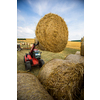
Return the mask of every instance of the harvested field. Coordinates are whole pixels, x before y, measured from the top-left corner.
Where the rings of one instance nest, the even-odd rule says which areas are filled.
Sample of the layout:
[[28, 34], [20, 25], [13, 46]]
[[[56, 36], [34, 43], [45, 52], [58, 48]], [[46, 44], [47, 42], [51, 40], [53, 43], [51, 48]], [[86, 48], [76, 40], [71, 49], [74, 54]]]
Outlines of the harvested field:
[[49, 94], [43, 87], [35, 76], [29, 73], [17, 73], [17, 100], [53, 100], [53, 99]]
[[66, 46], [68, 39], [68, 29], [66, 24], [64, 20], [59, 16], [55, 14], [51, 13], [48, 14], [47, 14], [42, 18], [41, 18], [37, 25], [35, 35], [36, 33], [36, 36], [38, 40], [45, 49], [46, 47], [46, 50], [53, 52], [61, 52]]
[[[75, 52], [79, 50], [75, 49], [65, 48], [62, 52], [56, 53], [51, 52], [47, 51], [45, 51], [39, 50], [42, 52], [41, 56], [41, 60], [42, 58], [45, 62], [45, 63], [52, 59], [56, 58], [59, 59], [65, 59], [66, 56], [70, 54], [74, 54], [77, 53]], [[24, 58], [25, 54], [30, 52], [30, 50], [20, 50], [22, 51], [17, 51], [17, 70], [20, 71], [18, 70], [22, 71], [25, 71]], [[40, 69], [38, 65], [37, 67], [32, 67], [31, 73], [32, 73], [37, 76]]]
[[20, 43], [23, 42], [30, 43], [34, 43], [34, 38], [32, 39], [26, 38], [26, 40], [18, 40], [16, 41]]
[[81, 42], [74, 42], [68, 41], [68, 44], [66, 46], [67, 48], [71, 48], [80, 50], [81, 44]]
[[81, 63], [76, 64], [72, 63], [68, 63], [68, 61], [66, 64], [66, 60], [58, 59], [54, 59], [52, 60], [47, 63], [40, 69], [39, 73], [38, 78], [45, 88], [50, 94], [51, 95], [52, 95], [55, 100], [75, 100], [79, 99], [79, 98], [81, 94], [81, 90], [83, 86], [84, 74], [84, 65]]
[[[81, 42], [74, 42], [68, 41], [67, 45], [65, 46], [68, 48], [76, 49], [80, 50], [81, 46]], [[35, 39], [28, 39], [24, 40], [17, 40], [17, 43], [21, 43], [23, 41], [27, 43], [35, 43]], [[24, 48], [27, 48], [27, 45], [23, 46], [25, 45], [21, 46]]]
[[[46, 63], [52, 59], [55, 59], [53, 58], [57, 59], [56, 58], [59, 59], [65, 59], [66, 56], [71, 54], [75, 54], [77, 50], [78, 51], [80, 50], [75, 49], [65, 48], [62, 52], [56, 53], [51, 52], [47, 51], [45, 51], [39, 50], [42, 52], [41, 56], [42, 58], [45, 62]], [[29, 53], [30, 50], [23, 50], [21, 51], [17, 51], [17, 70], [20, 71], [18, 70], [23, 71], [25, 71], [24, 59], [23, 59], [25, 54], [28, 53]], [[35, 67], [33, 67], [30, 73], [35, 74], [33, 75], [38, 76], [38, 74], [40, 70], [39, 66]], [[81, 99], [77, 99], [80, 100], [84, 100], [82, 99], [84, 96], [83, 95], [82, 97], [83, 93], [82, 91], [82, 95], [78, 98], [81, 98]]]

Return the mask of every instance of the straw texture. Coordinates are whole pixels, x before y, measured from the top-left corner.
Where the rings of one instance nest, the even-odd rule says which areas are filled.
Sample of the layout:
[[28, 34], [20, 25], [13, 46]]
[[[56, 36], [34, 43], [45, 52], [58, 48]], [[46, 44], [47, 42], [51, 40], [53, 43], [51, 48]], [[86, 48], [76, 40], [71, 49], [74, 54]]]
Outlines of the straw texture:
[[64, 50], [64, 49], [66, 46], [68, 39], [68, 29], [66, 24], [64, 20], [59, 16], [55, 14], [51, 13], [48, 13], [50, 14], [46, 14], [43, 18], [41, 18], [37, 25], [36, 30], [36, 36], [39, 41], [43, 47], [49, 51], [54, 52], [59, 52], [63, 50]]
[[55, 59], [53, 60], [52, 60], [45, 64], [41, 69], [39, 73], [38, 78], [45, 88], [50, 94], [51, 95], [52, 95], [55, 100], [78, 100], [81, 94], [81, 90], [83, 83], [84, 77], [83, 79], [84, 73], [84, 65], [81, 63], [76, 64], [74, 63], [66, 62], [66, 60], [59, 59]]
[[29, 73], [21, 72], [23, 73], [18, 72], [17, 75], [17, 100], [53, 100], [53, 99], [43, 87], [35, 76]]

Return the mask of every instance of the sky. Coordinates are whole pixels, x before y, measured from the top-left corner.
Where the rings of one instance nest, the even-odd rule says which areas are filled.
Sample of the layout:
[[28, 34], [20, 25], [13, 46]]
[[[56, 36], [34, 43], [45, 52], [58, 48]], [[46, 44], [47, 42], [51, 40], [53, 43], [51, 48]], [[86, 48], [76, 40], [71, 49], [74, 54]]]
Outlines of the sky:
[[35, 38], [35, 32], [36, 26], [39, 21], [45, 14], [52, 13], [56, 14], [62, 17], [66, 23], [68, 28], [69, 33], [68, 38], [69, 42], [71, 40], [80, 40], [84, 35], [84, 0], [17, 0], [17, 38]]

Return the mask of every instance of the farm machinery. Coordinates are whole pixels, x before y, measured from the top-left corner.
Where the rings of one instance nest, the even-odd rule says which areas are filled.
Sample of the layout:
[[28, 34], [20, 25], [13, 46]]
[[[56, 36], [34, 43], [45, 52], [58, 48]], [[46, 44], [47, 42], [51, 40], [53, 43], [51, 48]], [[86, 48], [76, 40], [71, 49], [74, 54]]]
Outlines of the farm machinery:
[[38, 45], [39, 45], [39, 41], [37, 44], [34, 43], [28, 55], [27, 53], [24, 57], [25, 68], [27, 71], [31, 71], [31, 68], [34, 66], [38, 66], [42, 67], [44, 63], [44, 62], [41, 58], [41, 53], [43, 52], [41, 52], [37, 49], [34, 48]]
[[17, 51], [21, 51], [22, 49], [19, 42], [18, 44], [17, 42]]

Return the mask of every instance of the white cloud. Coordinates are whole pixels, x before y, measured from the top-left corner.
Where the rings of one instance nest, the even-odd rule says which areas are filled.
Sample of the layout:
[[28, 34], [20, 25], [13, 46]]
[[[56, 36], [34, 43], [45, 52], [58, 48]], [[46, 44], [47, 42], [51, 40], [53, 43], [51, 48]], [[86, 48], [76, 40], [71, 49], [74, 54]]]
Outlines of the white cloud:
[[72, 24], [68, 27], [69, 33], [69, 40], [76, 40], [74, 39], [78, 40], [81, 39], [84, 35], [84, 23], [82, 22], [78, 23], [74, 23]]
[[22, 16], [21, 11], [22, 10], [17, 9], [17, 20], [20, 21], [24, 21], [25, 23], [25, 18]]
[[45, 15], [43, 14], [47, 12], [49, 8], [48, 1], [43, 2], [42, 0], [38, 2], [34, 3], [34, 1], [30, 0], [28, 0], [28, 2], [32, 8], [34, 12], [41, 16]]
[[[75, 3], [74, 3], [70, 5], [68, 3], [67, 7], [66, 4], [62, 3], [60, 3], [60, 4], [56, 2], [55, 4], [55, 2], [51, 0], [46, 0], [42, 1], [44, 0], [40, 0], [37, 2], [35, 2], [31, 0], [28, 0], [28, 2], [32, 8], [34, 12], [41, 16], [45, 16], [44, 15], [51, 12], [52, 13], [54, 13], [59, 14], [64, 13], [71, 10], [75, 5]], [[50, 2], [52, 1], [52, 3]], [[66, 1], [66, 3], [67, 3], [67, 2]], [[54, 3], [54, 4], [53, 5], [53, 3]]]
[[18, 8], [17, 11], [17, 12], [21, 12]]
[[35, 36], [35, 26], [31, 27], [33, 26], [29, 26], [25, 27], [18, 27], [17, 30], [17, 37], [20, 38], [22, 37], [27, 38], [34, 38]]
[[[45, 2], [42, 0], [38, 0], [38, 2], [36, 2], [32, 0], [27, 0], [33, 10], [33, 12], [37, 13], [39, 15], [38, 17], [34, 16], [33, 17], [31, 16], [24, 16], [21, 11], [22, 10], [17, 9], [18, 17], [17, 15], [17, 19], [19, 22], [23, 22], [19, 24], [18, 23], [17, 37], [33, 38], [35, 37], [35, 32], [36, 26], [39, 21], [41, 18], [42, 17], [46, 14], [52, 12], [50, 13], [55, 13], [62, 17], [62, 19], [63, 17], [68, 27], [69, 33], [69, 40], [80, 39], [81, 39], [81, 38], [84, 34], [84, 22], [83, 24], [84, 19], [81, 19], [84, 17], [84, 13], [80, 11], [81, 12], [74, 12], [74, 8], [77, 6], [74, 2], [70, 4], [68, 2], [64, 3], [58, 3], [54, 1], [50, 0], [45, 0]], [[30, 19], [30, 23], [29, 21]], [[25, 27], [22, 27], [23, 26]]]

